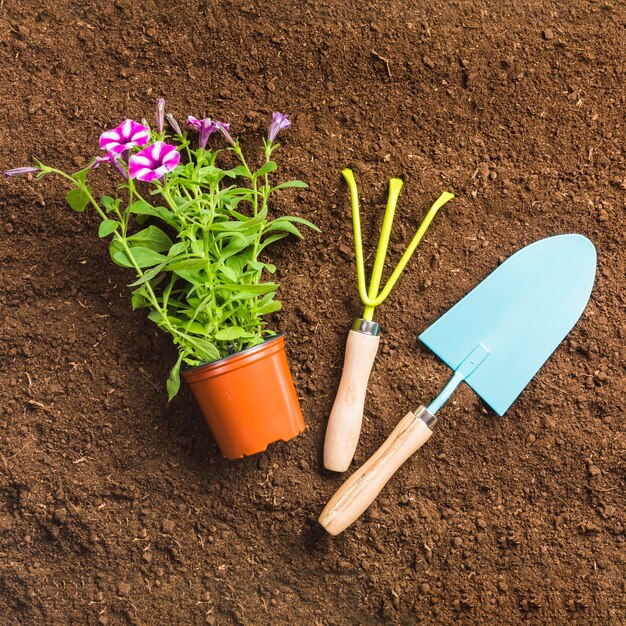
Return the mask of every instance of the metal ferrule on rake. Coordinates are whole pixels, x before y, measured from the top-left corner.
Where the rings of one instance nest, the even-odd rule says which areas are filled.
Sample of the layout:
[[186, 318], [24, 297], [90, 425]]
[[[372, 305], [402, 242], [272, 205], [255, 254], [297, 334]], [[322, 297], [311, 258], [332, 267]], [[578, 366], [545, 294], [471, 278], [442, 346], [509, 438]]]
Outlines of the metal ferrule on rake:
[[402, 180], [396, 178], [390, 179], [388, 199], [369, 286], [366, 286], [358, 193], [355, 179], [351, 169], [344, 169], [342, 173], [350, 189], [359, 295], [365, 307], [362, 317], [355, 321], [347, 342], [342, 377], [327, 427], [324, 451], [324, 464], [327, 469], [342, 472], [348, 469], [354, 455], [360, 432], [367, 385], [380, 340], [378, 324], [373, 321], [374, 309], [387, 299], [439, 209], [455, 196], [445, 191], [433, 204], [385, 285], [380, 289], [397, 201], [403, 184]]

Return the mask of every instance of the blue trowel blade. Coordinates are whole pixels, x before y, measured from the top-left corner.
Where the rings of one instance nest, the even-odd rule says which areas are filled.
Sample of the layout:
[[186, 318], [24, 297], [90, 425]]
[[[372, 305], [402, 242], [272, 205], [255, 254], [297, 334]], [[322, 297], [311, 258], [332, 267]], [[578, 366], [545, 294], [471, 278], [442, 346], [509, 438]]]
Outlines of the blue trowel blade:
[[498, 415], [503, 415], [581, 316], [590, 296], [596, 272], [596, 251], [591, 241], [581, 235], [569, 234], [543, 239], [525, 247], [514, 254], [453, 307], [420, 335], [420, 340], [455, 371], [477, 345], [482, 343], [489, 350], [489, 356], [464, 380]]

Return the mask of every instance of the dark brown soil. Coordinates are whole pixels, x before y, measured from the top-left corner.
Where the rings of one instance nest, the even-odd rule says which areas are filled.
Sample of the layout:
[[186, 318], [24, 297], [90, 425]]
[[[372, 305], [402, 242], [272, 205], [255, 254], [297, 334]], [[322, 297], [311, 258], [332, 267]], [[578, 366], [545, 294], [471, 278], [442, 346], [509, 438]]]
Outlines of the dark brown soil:
[[[79, 167], [96, 151], [98, 135], [127, 116], [151, 118], [156, 96], [164, 95], [176, 116], [211, 115], [228, 121], [250, 149], [260, 145], [259, 132], [275, 108], [293, 115], [294, 127], [283, 135], [283, 176], [309, 180], [310, 191], [285, 193], [275, 211], [295, 212], [316, 222], [324, 232], [275, 248], [285, 310], [274, 321], [288, 333], [288, 353], [309, 429], [302, 437], [240, 462], [222, 460], [187, 390], [168, 406], [163, 383], [175, 354], [169, 340], [128, 303], [128, 274], [110, 263], [105, 244], [95, 236], [96, 216], [73, 214], [64, 204], [65, 187], [59, 180], [0, 182], [0, 370], [0, 623], [5, 624], [449, 624], [623, 624], [626, 620], [624, 373], [625, 44], [626, 8], [621, 1], [460, 2], [234, 1], [126, 2], [0, 1], [0, 167], [26, 165], [33, 154], [61, 167]], [[432, 200], [446, 187], [458, 198], [442, 211], [389, 301], [376, 313], [383, 328], [382, 347], [373, 372], [356, 467], [374, 451], [406, 411], [432, 398], [448, 376], [446, 367], [416, 341], [419, 333], [515, 250], [541, 237], [573, 231], [592, 238], [600, 254], [597, 281], [590, 303], [577, 326], [503, 419], [489, 413], [466, 387], [445, 408], [433, 440], [401, 469], [370, 511], [342, 536], [331, 540], [316, 524], [316, 516], [344, 478], [322, 471], [321, 450], [325, 426], [340, 374], [343, 347], [350, 321], [362, 312], [356, 289], [347, 191], [338, 172], [349, 164], [355, 169], [362, 190], [365, 233], [371, 245], [380, 226], [387, 178], [399, 174], [407, 180], [396, 219], [396, 258]]]

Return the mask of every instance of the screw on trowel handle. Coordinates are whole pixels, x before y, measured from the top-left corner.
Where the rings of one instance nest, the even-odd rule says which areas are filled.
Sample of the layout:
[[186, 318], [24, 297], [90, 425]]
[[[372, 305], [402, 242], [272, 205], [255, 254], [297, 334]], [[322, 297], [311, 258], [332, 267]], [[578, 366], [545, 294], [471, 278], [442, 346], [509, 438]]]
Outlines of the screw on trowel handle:
[[399, 423], [387, 439], [368, 461], [347, 480], [332, 497], [319, 517], [319, 523], [332, 535], [337, 535], [354, 522], [369, 506], [400, 466], [430, 438], [436, 418], [423, 406], [415, 413], [409, 412]]
[[380, 338], [378, 334], [379, 324], [358, 318], [348, 336], [341, 380], [326, 430], [324, 449], [324, 465], [327, 470], [342, 472], [347, 470], [354, 456], [360, 433], [367, 387], [370, 374], [377, 352]]

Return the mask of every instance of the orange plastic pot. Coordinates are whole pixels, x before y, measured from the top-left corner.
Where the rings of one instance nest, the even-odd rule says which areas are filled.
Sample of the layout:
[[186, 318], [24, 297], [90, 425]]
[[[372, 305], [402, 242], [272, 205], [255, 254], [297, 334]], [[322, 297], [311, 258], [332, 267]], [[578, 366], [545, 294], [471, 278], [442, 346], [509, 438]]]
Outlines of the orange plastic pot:
[[272, 443], [280, 440], [287, 441], [297, 436], [306, 429], [285, 353], [283, 333], [253, 347], [205, 365], [187, 369], [181, 372], [184, 379], [190, 386], [222, 454], [228, 459], [237, 459], [263, 451]]

